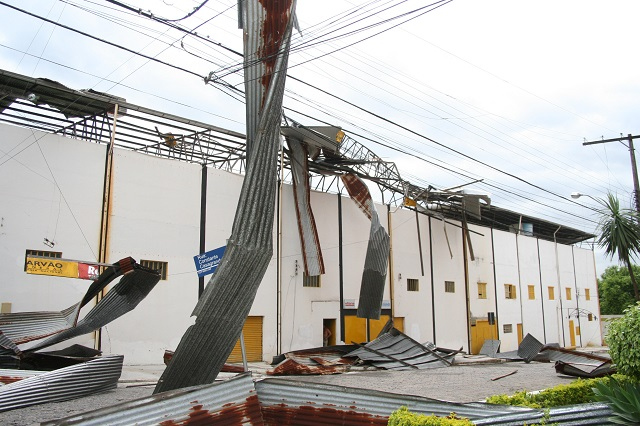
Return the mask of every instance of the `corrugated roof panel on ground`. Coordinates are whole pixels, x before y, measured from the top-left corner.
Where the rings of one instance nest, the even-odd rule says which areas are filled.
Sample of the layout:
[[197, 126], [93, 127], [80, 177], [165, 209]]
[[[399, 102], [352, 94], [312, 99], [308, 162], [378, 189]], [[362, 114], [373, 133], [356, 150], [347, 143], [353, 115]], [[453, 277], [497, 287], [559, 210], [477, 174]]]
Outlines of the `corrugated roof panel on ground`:
[[535, 337], [528, 333], [520, 343], [517, 352], [518, 356], [522, 358], [527, 363], [531, 361], [540, 351], [544, 346], [541, 342], [536, 339]]
[[237, 425], [241, 424], [256, 425], [264, 425], [258, 399], [250, 373], [246, 373], [225, 381], [216, 382], [212, 384], [165, 392], [101, 409], [45, 423], [42, 425], [63, 425], [102, 426], [102, 425], [121, 426], [135, 424], [140, 426], [161, 424], [166, 425], [186, 424], [191, 425]]
[[375, 424], [386, 425], [390, 414], [402, 406], [407, 406], [413, 412], [431, 415], [446, 416], [453, 412], [460, 416], [472, 419], [477, 419], [490, 416], [531, 410], [520, 407], [501, 406], [479, 403], [465, 404], [451, 403], [428, 398], [332, 385], [296, 381], [278, 378], [259, 381], [255, 384], [263, 412], [265, 424], [272, 425], [352, 425]]
[[0, 411], [4, 411], [44, 403], [68, 400], [115, 388], [122, 371], [123, 355], [116, 355], [99, 358], [88, 362], [60, 369], [35, 376], [4, 386], [0, 387]]
[[491, 425], [514, 426], [521, 426], [525, 424], [547, 424], [569, 426], [576, 426], [591, 425], [598, 426], [615, 424], [608, 420], [612, 413], [608, 406], [603, 403], [595, 403], [591, 404], [581, 404], [563, 407], [550, 408], [547, 416], [543, 410], [533, 410], [528, 412], [516, 413], [488, 417], [473, 421], [477, 425]]

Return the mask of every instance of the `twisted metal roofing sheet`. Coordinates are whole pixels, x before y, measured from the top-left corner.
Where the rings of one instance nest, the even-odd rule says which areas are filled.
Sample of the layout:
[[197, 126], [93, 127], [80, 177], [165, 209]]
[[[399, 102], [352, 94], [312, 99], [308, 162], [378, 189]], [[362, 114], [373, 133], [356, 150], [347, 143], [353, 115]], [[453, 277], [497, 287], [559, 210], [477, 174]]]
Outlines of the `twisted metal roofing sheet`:
[[277, 159], [280, 146], [280, 119], [295, 4], [295, 0], [277, 1], [246, 0], [241, 2], [244, 34], [246, 106], [247, 116], [247, 171], [239, 198], [231, 234], [224, 257], [194, 309], [195, 324], [187, 329], [176, 350], [172, 360], [163, 373], [154, 392], [160, 392], [194, 385], [211, 383], [217, 376], [236, 343], [272, 256], [273, 248], [273, 228], [277, 175]]
[[264, 425], [259, 402], [250, 373], [246, 373], [228, 380], [207, 385], [170, 391], [96, 410], [45, 423], [42, 425], [71, 425], [96, 426], [109, 425], [114, 426], [123, 425], [171, 425], [186, 424], [194, 426], [199, 425], [237, 425], [241, 424]]
[[528, 333], [520, 343], [517, 352], [518, 356], [522, 358], [528, 364], [540, 351], [544, 346], [541, 342], [536, 339], [535, 337]]
[[385, 392], [290, 380], [277, 378], [261, 380], [255, 383], [263, 413], [265, 424], [274, 425], [386, 425], [390, 414], [402, 406], [407, 406], [413, 412], [431, 415], [446, 416], [453, 412], [460, 416], [472, 419], [479, 419], [484, 417], [531, 410], [518, 407], [499, 406], [481, 403], [462, 404], [446, 402], [422, 397], [389, 393]]
[[103, 357], [80, 364], [45, 373], [28, 378], [0, 387], [0, 412], [23, 407], [45, 403], [68, 400], [115, 388], [122, 371], [123, 359], [122, 355]]

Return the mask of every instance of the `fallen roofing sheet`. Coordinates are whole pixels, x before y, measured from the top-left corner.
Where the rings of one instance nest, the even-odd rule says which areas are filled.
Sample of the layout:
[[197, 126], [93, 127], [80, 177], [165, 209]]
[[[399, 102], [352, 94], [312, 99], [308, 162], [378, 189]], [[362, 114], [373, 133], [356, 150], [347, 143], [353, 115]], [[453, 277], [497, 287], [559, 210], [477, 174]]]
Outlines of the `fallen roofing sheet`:
[[535, 337], [528, 333], [519, 344], [517, 352], [518, 356], [528, 363], [537, 355], [544, 346], [544, 344], [537, 340]]
[[612, 362], [609, 357], [578, 351], [552, 346], [544, 346], [540, 352], [544, 356], [553, 361], [562, 361], [568, 363], [577, 363], [590, 364], [595, 366], [605, 362]]
[[567, 426], [598, 425], [613, 425], [609, 418], [613, 413], [605, 403], [591, 403], [551, 408], [548, 413], [543, 410], [533, 410], [494, 416], [489, 416], [482, 419], [473, 420], [475, 425], [490, 425], [517, 426], [537, 424], [562, 425]]
[[16, 382], [27, 378], [46, 373], [48, 371], [30, 370], [6, 369], [0, 369], [0, 385], [4, 385]]
[[505, 414], [531, 410], [526, 408], [474, 403], [465, 404], [445, 402], [429, 398], [332, 385], [297, 381], [289, 379], [275, 378], [258, 381], [255, 384], [262, 409], [265, 425], [386, 425], [390, 414], [402, 406], [407, 406], [411, 411], [429, 415], [447, 416], [454, 411], [458, 416], [477, 419], [493, 415]]
[[346, 354], [358, 348], [358, 345], [336, 345], [338, 346], [322, 347], [289, 352], [281, 356], [280, 361], [272, 370], [267, 371], [267, 375], [315, 375], [336, 374], [348, 371], [350, 367], [356, 360], [356, 358], [345, 358]]
[[[154, 287], [160, 279], [160, 274], [156, 271], [139, 265], [131, 258], [125, 258], [108, 267], [90, 286], [82, 300], [78, 303], [60, 312], [31, 312], [0, 314], [0, 330], [13, 344], [18, 345], [41, 339], [48, 338], [22, 350], [23, 354], [41, 349], [74, 337], [89, 333], [105, 325], [133, 309], [143, 300]], [[80, 309], [91, 300], [116, 278], [123, 274], [122, 278], [87, 314], [82, 320], [78, 321]], [[12, 350], [3, 338], [0, 343], [5, 349]]]
[[501, 342], [500, 340], [496, 340], [488, 339], [483, 342], [483, 343], [482, 347], [479, 352], [480, 355], [485, 355], [491, 357], [495, 357], [499, 350]]
[[462, 350], [455, 351], [438, 348], [432, 343], [421, 344], [395, 328], [391, 328], [388, 332], [381, 334], [374, 340], [365, 345], [357, 345], [361, 347], [345, 355], [347, 357], [357, 357], [372, 364], [377, 367], [392, 370], [422, 369], [452, 366], [456, 354]]
[[613, 366], [611, 361], [604, 362], [596, 366], [589, 364], [569, 363], [561, 361], [556, 361], [555, 366], [554, 366], [557, 373], [575, 377], [588, 378], [593, 378], [602, 377], [614, 374], [617, 370], [615, 366]]
[[73, 399], [115, 388], [122, 371], [123, 355], [114, 355], [100, 358], [83, 363], [34, 376], [0, 387], [0, 412], [39, 404]]
[[112, 426], [123, 425], [192, 425], [206, 425], [215, 424], [236, 425], [240, 424], [263, 425], [261, 409], [250, 373], [246, 373], [228, 380], [206, 385], [170, 391], [126, 402], [120, 404], [54, 421], [42, 423], [42, 425], [92, 425], [99, 426], [107, 424]]
[[390, 244], [389, 235], [381, 224], [369, 191], [365, 183], [354, 174], [344, 174], [341, 178], [350, 196], [354, 200], [361, 210], [371, 221], [370, 232], [361, 284], [357, 314], [359, 318], [380, 319], [389, 256]]

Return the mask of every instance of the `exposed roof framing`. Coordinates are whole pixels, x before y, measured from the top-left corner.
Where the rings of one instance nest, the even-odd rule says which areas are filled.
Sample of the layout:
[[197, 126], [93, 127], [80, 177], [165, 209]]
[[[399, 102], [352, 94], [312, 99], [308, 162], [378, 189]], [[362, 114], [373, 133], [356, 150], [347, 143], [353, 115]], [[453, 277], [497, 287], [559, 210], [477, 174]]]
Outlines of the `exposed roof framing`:
[[[244, 173], [246, 152], [245, 136], [237, 132], [132, 104], [121, 98], [91, 90], [74, 90], [52, 80], [25, 76], [0, 69], [0, 122], [12, 124], [107, 145], [111, 137], [115, 104], [118, 108], [115, 140], [116, 146], [157, 156], [201, 164], [237, 173]], [[533, 236], [566, 244], [572, 244], [592, 238], [592, 234], [541, 219], [481, 203], [479, 217], [464, 213], [463, 192], [440, 191], [432, 187], [424, 188], [403, 180], [395, 164], [384, 160], [366, 147], [343, 133], [339, 142], [326, 135], [318, 134], [317, 128], [301, 126], [297, 123], [284, 122], [286, 126], [306, 138], [310, 134], [325, 140], [309, 162], [313, 189], [325, 192], [342, 192], [343, 187], [339, 177], [345, 173], [352, 173], [377, 185], [383, 203], [393, 206], [402, 206], [406, 197], [416, 201], [420, 212], [431, 215], [436, 206], [436, 216], [462, 222], [463, 216], [470, 223], [507, 231], [519, 228], [519, 223], [533, 224]], [[285, 147], [284, 167], [286, 181], [291, 182], [288, 151]]]

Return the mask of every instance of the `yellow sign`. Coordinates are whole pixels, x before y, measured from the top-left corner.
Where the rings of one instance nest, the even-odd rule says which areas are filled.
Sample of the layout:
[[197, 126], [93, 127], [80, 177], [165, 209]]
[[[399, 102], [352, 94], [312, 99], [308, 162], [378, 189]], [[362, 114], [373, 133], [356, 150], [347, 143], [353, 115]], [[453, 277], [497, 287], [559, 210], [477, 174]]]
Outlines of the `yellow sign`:
[[25, 270], [28, 274], [33, 274], [53, 276], [63, 277], [78, 278], [78, 262], [52, 258], [32, 257], [27, 257], [26, 261]]
[[413, 207], [417, 206], [417, 202], [409, 197], [404, 197], [404, 204], [405, 206], [409, 206]]

